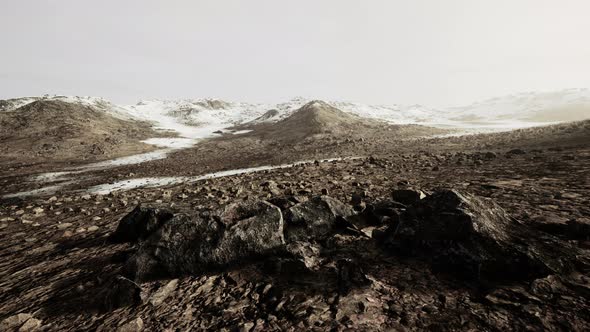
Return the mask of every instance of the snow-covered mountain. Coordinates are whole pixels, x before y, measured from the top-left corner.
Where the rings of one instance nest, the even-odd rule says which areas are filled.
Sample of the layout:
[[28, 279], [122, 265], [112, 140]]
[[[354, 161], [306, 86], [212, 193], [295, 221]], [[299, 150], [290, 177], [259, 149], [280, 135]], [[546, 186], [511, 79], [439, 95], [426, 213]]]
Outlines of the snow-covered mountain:
[[[437, 109], [419, 105], [368, 105], [359, 103], [327, 100], [327, 104], [343, 111], [363, 117], [381, 120], [398, 124], [421, 124], [441, 127], [473, 128], [480, 130], [518, 128], [549, 123], [580, 120], [590, 118], [590, 89], [571, 89], [548, 93], [528, 92], [490, 99], [467, 106], [444, 109]], [[299, 97], [283, 103], [273, 104], [230, 102], [215, 99], [145, 100], [133, 105], [117, 105], [99, 97], [46, 96], [40, 97], [27, 97], [0, 101], [0, 111], [11, 111], [37, 100], [44, 99], [57, 100], [79, 104], [108, 112], [118, 117], [128, 119], [136, 119], [153, 122], [158, 128], [177, 132], [180, 136], [188, 138], [197, 138], [209, 136], [212, 132], [246, 123], [276, 122], [287, 117], [312, 100]]]
[[490, 99], [467, 106], [446, 109], [447, 116], [449, 120], [471, 123], [512, 122], [531, 122], [536, 123], [551, 122], [574, 121], [590, 118], [590, 89], [569, 89], [555, 92], [531, 92], [521, 93]]

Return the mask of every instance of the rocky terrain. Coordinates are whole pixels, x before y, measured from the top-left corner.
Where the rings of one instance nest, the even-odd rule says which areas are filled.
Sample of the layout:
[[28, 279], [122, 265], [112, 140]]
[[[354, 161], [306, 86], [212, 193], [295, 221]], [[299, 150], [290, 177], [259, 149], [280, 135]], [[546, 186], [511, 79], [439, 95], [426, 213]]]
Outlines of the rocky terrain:
[[[325, 102], [307, 102], [283, 118], [272, 120], [277, 114], [260, 115], [187, 148], [176, 150], [163, 159], [89, 170], [51, 193], [0, 199], [0, 331], [162, 331], [185, 330], [276, 331], [505, 330], [587, 331], [590, 327], [590, 167], [590, 126], [588, 120], [493, 134], [450, 136], [456, 132], [430, 126], [393, 124], [348, 113]], [[60, 174], [45, 177], [54, 182], [33, 182], [41, 172], [62, 170], [42, 164], [35, 167], [21, 163], [0, 172], [0, 185], [6, 194], [60, 183]], [[172, 184], [97, 194], [87, 191], [97, 185], [137, 180], [145, 177], [180, 179]], [[307, 162], [195, 180], [194, 176], [241, 168], [299, 162]], [[229, 105], [207, 103], [198, 107], [220, 109]], [[327, 161], [331, 157], [352, 157]]]

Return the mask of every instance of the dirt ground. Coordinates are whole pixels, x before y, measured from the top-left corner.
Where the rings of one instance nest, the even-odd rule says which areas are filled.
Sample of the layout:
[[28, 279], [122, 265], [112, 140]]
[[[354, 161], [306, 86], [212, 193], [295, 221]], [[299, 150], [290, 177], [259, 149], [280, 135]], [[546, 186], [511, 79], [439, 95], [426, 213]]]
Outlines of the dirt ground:
[[[252, 200], [303, 202], [317, 195], [327, 195], [352, 206], [366, 206], [391, 197], [392, 189], [409, 186], [429, 194], [439, 187], [452, 188], [493, 200], [517, 222], [573, 245], [587, 257], [590, 244], [587, 233], [572, 234], [560, 231], [572, 221], [590, 226], [590, 136], [587, 122], [561, 128], [523, 130], [515, 133], [452, 138], [401, 140], [378, 131], [357, 136], [322, 137], [284, 144], [251, 135], [211, 139], [162, 160], [91, 173], [93, 178], [68, 189], [84, 188], [89, 185], [145, 176], [197, 175], [212, 171], [330, 157], [357, 156], [361, 159], [316, 163], [159, 188], [127, 190], [103, 196], [67, 191], [41, 197], [2, 200], [0, 207], [0, 320], [7, 330], [24, 324], [32, 330], [62, 331], [66, 330], [135, 331], [233, 330], [250, 331], [285, 330], [569, 330], [584, 331], [590, 328], [590, 275], [583, 267], [567, 275], [545, 275], [532, 279], [484, 284], [434, 270], [422, 256], [400, 256], [379, 247], [371, 237], [336, 233], [322, 251], [320, 268], [313, 273], [269, 273], [270, 257], [197, 275], [185, 275], [140, 283], [141, 299], [132, 305], [106, 306], [104, 296], [123, 272], [124, 262], [138, 247], [131, 244], [111, 244], [107, 239], [122, 218], [137, 205], [162, 206], [179, 211], [212, 211], [234, 202]], [[342, 259], [355, 261], [368, 281], [343, 293], [339, 290], [338, 262]], [[7, 193], [23, 189], [23, 180], [40, 169], [16, 167], [10, 174], [3, 169], [0, 180]]]

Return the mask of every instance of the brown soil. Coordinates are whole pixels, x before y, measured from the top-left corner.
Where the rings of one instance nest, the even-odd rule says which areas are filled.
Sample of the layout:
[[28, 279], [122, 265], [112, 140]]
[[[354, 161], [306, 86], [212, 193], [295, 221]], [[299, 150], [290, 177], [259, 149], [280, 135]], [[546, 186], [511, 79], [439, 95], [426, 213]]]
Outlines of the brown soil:
[[[228, 177], [163, 188], [139, 189], [102, 196], [87, 196], [82, 193], [66, 192], [49, 197], [4, 200], [0, 206], [0, 321], [20, 313], [30, 314], [46, 330], [118, 330], [218, 330], [268, 331], [275, 330], [589, 330], [590, 323], [590, 273], [582, 268], [571, 275], [547, 275], [532, 280], [487, 284], [464, 280], [434, 270], [420, 257], [401, 257], [382, 250], [366, 237], [339, 233], [330, 241], [337, 249], [322, 253], [322, 268], [315, 274], [277, 275], [269, 272], [264, 260], [196, 275], [181, 276], [142, 283], [140, 303], [106, 310], [102, 296], [122, 271], [123, 263], [136, 248], [127, 244], [109, 244], [105, 238], [115, 230], [120, 219], [138, 204], [163, 206], [181, 211], [208, 211], [239, 201], [257, 199], [270, 200], [284, 198], [301, 202], [323, 192], [348, 204], [363, 205], [390, 198], [392, 189], [409, 186], [431, 193], [437, 187], [455, 188], [495, 200], [517, 222], [568, 242], [588, 256], [588, 236], [572, 236], [559, 231], [570, 221], [590, 225], [590, 130], [587, 122], [470, 137], [408, 140], [387, 130], [357, 130], [335, 134], [316, 132], [287, 141], [257, 133], [211, 139], [163, 160], [92, 173], [97, 178], [76, 185], [80, 188], [93, 184], [144, 176], [197, 175], [219, 170], [338, 156], [366, 156], [362, 159], [321, 163]], [[357, 261], [369, 283], [344, 294], [339, 294], [335, 269], [337, 261], [344, 258]], [[16, 175], [4, 174], [1, 180], [5, 186], [16, 189], [27, 172], [16, 169]]]

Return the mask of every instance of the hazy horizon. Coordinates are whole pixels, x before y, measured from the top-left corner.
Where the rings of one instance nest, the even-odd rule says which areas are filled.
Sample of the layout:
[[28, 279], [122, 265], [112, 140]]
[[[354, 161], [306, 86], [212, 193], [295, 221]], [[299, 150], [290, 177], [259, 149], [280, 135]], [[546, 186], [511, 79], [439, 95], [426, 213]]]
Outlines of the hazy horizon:
[[297, 96], [330, 100], [342, 100], [373, 104], [419, 104], [435, 107], [460, 106], [502, 95], [532, 91], [547, 91], [590, 87], [590, 45], [587, 41], [590, 22], [586, 17], [590, 4], [584, 1], [498, 1], [492, 2], [457, 0], [441, 2], [431, 1], [299, 1], [295, 3], [272, 1], [221, 1], [196, 3], [188, 1], [139, 1], [87, 3], [70, 0], [47, 2], [26, 0], [1, 3], [0, 35], [4, 43], [4, 52], [0, 53], [0, 99], [48, 94], [101, 96], [117, 103], [132, 104], [142, 99], [215, 98], [233, 101], [272, 103], [289, 100]]

